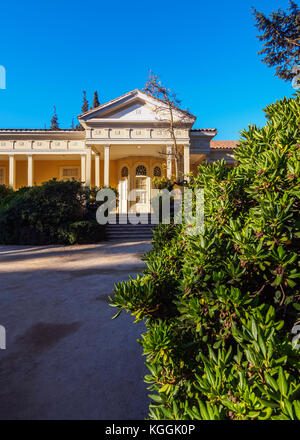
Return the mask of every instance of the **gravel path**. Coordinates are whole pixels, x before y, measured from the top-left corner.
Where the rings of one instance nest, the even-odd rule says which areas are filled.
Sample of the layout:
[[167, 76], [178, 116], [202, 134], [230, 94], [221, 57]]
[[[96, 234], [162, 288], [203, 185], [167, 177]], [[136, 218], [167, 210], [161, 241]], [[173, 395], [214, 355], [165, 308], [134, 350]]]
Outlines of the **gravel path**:
[[108, 305], [107, 297], [112, 293], [114, 282], [128, 279], [129, 274], [134, 275], [143, 269], [144, 264], [139, 257], [151, 247], [150, 242], [120, 243], [109, 242], [95, 245], [71, 246], [0, 246], [0, 324], [6, 327], [6, 350], [0, 350], [0, 419], [142, 419], [147, 416], [148, 402], [146, 385], [141, 377], [147, 373], [141, 353], [141, 349], [136, 340], [144, 329], [143, 324], [133, 324], [134, 319], [129, 314], [123, 314], [115, 321], [110, 320], [117, 310]]

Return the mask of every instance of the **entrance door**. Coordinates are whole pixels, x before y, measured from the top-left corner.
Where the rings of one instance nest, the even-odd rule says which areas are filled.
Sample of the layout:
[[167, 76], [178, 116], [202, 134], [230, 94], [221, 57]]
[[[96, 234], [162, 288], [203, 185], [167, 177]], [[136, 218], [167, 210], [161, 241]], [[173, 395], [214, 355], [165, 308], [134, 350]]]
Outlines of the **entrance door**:
[[128, 191], [128, 182], [127, 178], [125, 179], [120, 181], [118, 186], [119, 200], [119, 212], [124, 214], [127, 213], [127, 209]]
[[130, 188], [129, 187], [129, 180], [130, 182], [129, 175], [129, 170], [127, 166], [123, 166], [121, 170], [121, 178], [118, 185], [119, 202], [119, 206], [118, 211], [120, 213], [127, 214], [128, 210], [128, 196]]
[[136, 189], [135, 187], [135, 192], [136, 200], [135, 209], [137, 213], [149, 213], [150, 211], [150, 177], [149, 177], [142, 175], [137, 175], [136, 178], [135, 183]]

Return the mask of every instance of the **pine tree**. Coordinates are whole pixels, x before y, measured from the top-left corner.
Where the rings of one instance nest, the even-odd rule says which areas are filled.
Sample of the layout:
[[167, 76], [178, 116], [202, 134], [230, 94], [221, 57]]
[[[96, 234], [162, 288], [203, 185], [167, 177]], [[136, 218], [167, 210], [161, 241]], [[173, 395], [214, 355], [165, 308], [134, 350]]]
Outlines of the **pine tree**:
[[59, 128], [58, 118], [57, 115], [56, 111], [56, 107], [54, 105], [54, 112], [53, 116], [51, 120], [51, 124], [50, 129], [53, 130], [58, 130]]
[[253, 13], [256, 22], [255, 25], [263, 34], [257, 37], [263, 44], [263, 48], [258, 54], [265, 56], [261, 61], [271, 67], [276, 67], [276, 76], [286, 81], [290, 80], [296, 75], [293, 71], [293, 67], [300, 63], [300, 11], [297, 5], [294, 1], [290, 1], [288, 12], [280, 9], [271, 13], [268, 18], [262, 13], [253, 8]]
[[86, 91], [83, 91], [83, 103], [81, 108], [82, 112], [83, 113], [87, 112], [89, 109], [89, 105], [88, 101], [86, 97]]
[[97, 108], [96, 107], [100, 106], [99, 98], [98, 97], [98, 93], [96, 90], [94, 93], [93, 106], [93, 108]]

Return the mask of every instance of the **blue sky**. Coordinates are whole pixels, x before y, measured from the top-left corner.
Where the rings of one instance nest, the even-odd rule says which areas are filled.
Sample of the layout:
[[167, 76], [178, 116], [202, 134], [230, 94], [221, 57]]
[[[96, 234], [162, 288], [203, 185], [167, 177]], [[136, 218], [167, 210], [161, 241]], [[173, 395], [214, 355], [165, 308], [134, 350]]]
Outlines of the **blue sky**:
[[55, 1], [17, 1], [1, 3], [0, 51], [0, 64], [6, 68], [7, 80], [7, 90], [0, 90], [0, 128], [39, 128], [48, 127], [55, 104], [61, 128], [70, 128], [72, 121], [81, 112], [82, 90], [86, 90], [91, 104], [94, 90], [98, 90], [101, 103], [119, 96], [133, 89], [143, 87], [150, 68], [160, 76], [165, 85], [177, 92], [184, 108], [188, 108], [197, 118], [194, 128], [218, 128], [218, 139], [230, 140], [239, 138], [238, 132], [250, 123], [264, 124], [263, 107], [284, 96], [291, 96], [294, 91], [291, 86], [274, 76], [275, 71], [262, 64], [258, 55], [260, 44], [256, 38], [257, 32], [251, 12], [251, 5], [266, 13], [288, 6], [288, 0], [217, 0], [213, 1], [193, 0], [186, 2], [177, 0], [127, 1]]

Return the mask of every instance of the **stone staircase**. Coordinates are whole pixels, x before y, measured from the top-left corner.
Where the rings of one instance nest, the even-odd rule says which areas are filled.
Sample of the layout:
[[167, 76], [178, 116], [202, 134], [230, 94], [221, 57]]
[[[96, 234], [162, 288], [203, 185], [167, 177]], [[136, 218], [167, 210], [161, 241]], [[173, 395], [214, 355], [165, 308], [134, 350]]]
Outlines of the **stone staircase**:
[[141, 214], [142, 220], [143, 223], [135, 224], [129, 223], [128, 219], [126, 214], [117, 214], [116, 219], [116, 224], [106, 224], [106, 236], [108, 240], [121, 240], [136, 241], [151, 240], [153, 236], [152, 230], [156, 225], [151, 224], [151, 214]]

